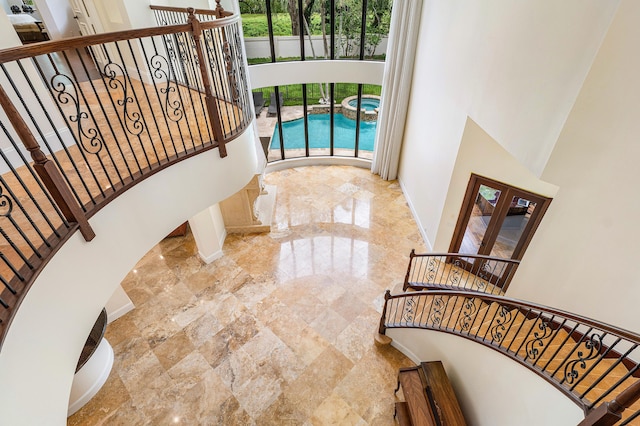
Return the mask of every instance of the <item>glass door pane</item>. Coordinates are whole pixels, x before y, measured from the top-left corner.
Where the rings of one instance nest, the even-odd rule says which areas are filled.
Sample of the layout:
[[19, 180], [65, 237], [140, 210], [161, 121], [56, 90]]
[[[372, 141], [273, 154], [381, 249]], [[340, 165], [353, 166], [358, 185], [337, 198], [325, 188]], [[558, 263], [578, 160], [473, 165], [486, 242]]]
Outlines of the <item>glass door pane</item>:
[[525, 198], [513, 196], [510, 202], [508, 210], [490, 254], [492, 256], [508, 259], [511, 258], [536, 207], [536, 203]]
[[484, 245], [483, 242], [490, 222], [496, 209], [496, 206], [501, 195], [501, 191], [486, 185], [480, 185], [465, 231], [458, 253], [474, 254], [478, 254]]

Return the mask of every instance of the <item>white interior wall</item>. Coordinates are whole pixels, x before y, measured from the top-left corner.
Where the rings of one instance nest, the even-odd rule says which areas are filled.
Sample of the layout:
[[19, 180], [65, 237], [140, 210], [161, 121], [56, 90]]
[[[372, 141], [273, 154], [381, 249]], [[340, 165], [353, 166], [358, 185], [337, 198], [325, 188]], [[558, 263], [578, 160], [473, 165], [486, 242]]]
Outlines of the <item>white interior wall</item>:
[[431, 0], [424, 3], [413, 81], [399, 176], [420, 225], [431, 244], [435, 241], [466, 120], [469, 116], [511, 155], [536, 176], [540, 175], [618, 4], [618, 0], [518, 1], [491, 0], [476, 2]]
[[511, 155], [472, 120], [468, 118], [465, 126], [443, 210], [442, 218], [433, 249], [436, 252], [447, 252], [453, 235], [468, 183], [472, 173], [509, 183], [513, 186], [544, 196], [553, 198], [558, 190], [557, 186], [541, 181]]
[[40, 0], [36, 2], [37, 8], [48, 30], [49, 36], [52, 40], [79, 36], [79, 29], [76, 21], [74, 18], [75, 15], [70, 5], [70, 0]]
[[[89, 220], [96, 233], [95, 239], [88, 243], [77, 233], [60, 249], [40, 274], [23, 301], [6, 336], [0, 355], [0, 382], [5, 391], [0, 399], [3, 425], [66, 425], [67, 405], [76, 363], [87, 336], [98, 314], [119, 284], [139, 259], [169, 232], [199, 211], [226, 198], [244, 187], [254, 174], [257, 161], [253, 132], [249, 130], [227, 145], [229, 156], [220, 159], [217, 149], [198, 155], [165, 169], [133, 187], [98, 212]], [[217, 185], [203, 185], [202, 182], [224, 182]]]
[[388, 329], [386, 334], [394, 339], [392, 344], [416, 362], [441, 360], [469, 425], [480, 426], [556, 426], [577, 425], [585, 416], [580, 408], [541, 377], [496, 351], [461, 337], [439, 332], [414, 329]]
[[640, 107], [640, 58], [637, 54], [637, 46], [640, 39], [640, 2], [623, 0], [542, 176], [544, 180], [558, 185], [560, 189], [527, 252], [509, 291], [513, 296], [563, 308], [636, 331], [640, 330], [640, 317], [636, 314], [640, 291], [638, 283], [640, 251], [637, 242], [640, 238], [640, 199], [638, 195], [640, 144], [636, 141], [640, 130], [638, 115]]

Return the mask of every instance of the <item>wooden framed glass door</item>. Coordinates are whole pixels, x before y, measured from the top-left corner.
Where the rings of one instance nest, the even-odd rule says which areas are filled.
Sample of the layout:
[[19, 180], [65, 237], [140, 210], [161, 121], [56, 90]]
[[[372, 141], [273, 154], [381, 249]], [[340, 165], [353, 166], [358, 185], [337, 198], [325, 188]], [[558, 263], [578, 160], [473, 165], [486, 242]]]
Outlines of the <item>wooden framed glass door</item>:
[[[467, 189], [449, 251], [451, 253], [475, 254], [504, 259], [521, 259], [531, 239], [550, 203], [551, 199], [481, 176], [472, 174]], [[492, 277], [491, 281], [506, 289], [505, 279], [510, 279], [513, 271], [504, 269], [499, 276]], [[487, 259], [478, 259], [473, 264], [465, 263], [465, 267], [470, 270], [486, 268]]]

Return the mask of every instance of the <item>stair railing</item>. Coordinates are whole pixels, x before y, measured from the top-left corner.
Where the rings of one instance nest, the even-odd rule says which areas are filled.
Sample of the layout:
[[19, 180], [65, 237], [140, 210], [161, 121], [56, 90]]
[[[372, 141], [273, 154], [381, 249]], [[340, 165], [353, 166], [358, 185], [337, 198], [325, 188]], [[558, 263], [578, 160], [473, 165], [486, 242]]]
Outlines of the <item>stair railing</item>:
[[[471, 291], [431, 290], [392, 295], [387, 290], [379, 331], [383, 335], [389, 328], [412, 328], [433, 330], [457, 335], [478, 342], [507, 356], [544, 378], [582, 408], [587, 414], [602, 404], [611, 401], [631, 386], [636, 386], [640, 372], [640, 335], [617, 327], [564, 311], [514, 299]], [[640, 404], [636, 403], [626, 410], [621, 424], [628, 424], [640, 416]]]
[[[157, 5], [150, 5], [150, 9], [153, 11], [156, 22], [159, 26], [182, 24], [187, 23], [189, 18], [189, 14], [185, 8]], [[224, 10], [220, 3], [220, 0], [216, 0], [217, 5], [215, 9], [194, 9], [194, 14], [199, 21], [204, 22], [225, 18], [233, 15], [233, 13]]]
[[[191, 9], [183, 9], [189, 20], [183, 24], [94, 35], [40, 43], [0, 50], [0, 105], [5, 114], [0, 117], [0, 293], [0, 345], [20, 302], [40, 270], [66, 240], [78, 229], [88, 242], [94, 235], [88, 220], [103, 207], [132, 186], [163, 169], [194, 155], [217, 148], [221, 157], [226, 156], [226, 144], [244, 132], [253, 119], [240, 36], [239, 15], [200, 23]], [[180, 83], [188, 75], [189, 85]]]
[[456, 253], [441, 253], [417, 254], [412, 249], [403, 287], [404, 291], [410, 288], [416, 290], [430, 288], [453, 289], [461, 289], [470, 290], [493, 294], [504, 294], [508, 287], [521, 261], [512, 259], [504, 259], [490, 256]]
[[[605, 402], [592, 411], [578, 426], [612, 426], [622, 420], [622, 415], [626, 408], [630, 408], [634, 403], [640, 399], [640, 380], [639, 380], [619, 394], [615, 399], [610, 402]], [[634, 419], [625, 419], [625, 424], [629, 424]]]

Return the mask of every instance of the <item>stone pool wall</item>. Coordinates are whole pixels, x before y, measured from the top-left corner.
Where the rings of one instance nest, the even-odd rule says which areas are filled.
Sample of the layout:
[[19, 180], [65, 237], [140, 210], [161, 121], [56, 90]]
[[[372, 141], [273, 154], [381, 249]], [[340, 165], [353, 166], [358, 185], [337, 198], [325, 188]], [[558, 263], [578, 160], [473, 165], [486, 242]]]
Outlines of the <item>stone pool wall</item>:
[[[342, 113], [347, 118], [354, 120], [356, 119], [356, 108], [349, 105], [349, 101], [357, 98], [357, 96], [352, 96], [344, 99], [341, 104], [334, 104], [334, 113]], [[360, 116], [360, 120], [363, 121], [370, 122], [377, 121], [378, 117], [378, 107], [372, 111], [366, 111], [365, 109], [361, 109]], [[330, 114], [330, 105], [310, 105], [308, 108], [308, 114]], [[380, 96], [371, 95], [367, 95], [362, 97], [373, 98], [380, 99]]]

